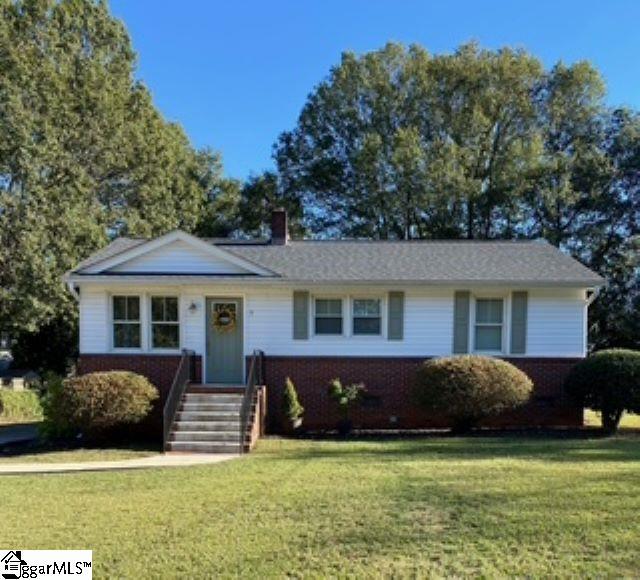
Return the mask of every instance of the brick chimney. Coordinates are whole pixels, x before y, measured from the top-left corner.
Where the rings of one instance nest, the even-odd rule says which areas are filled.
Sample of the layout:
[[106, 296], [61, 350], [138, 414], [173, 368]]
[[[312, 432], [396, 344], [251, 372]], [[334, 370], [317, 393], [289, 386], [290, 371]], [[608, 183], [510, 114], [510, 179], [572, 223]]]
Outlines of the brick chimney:
[[271, 220], [271, 245], [286, 245], [289, 239], [288, 228], [288, 222], [287, 213], [284, 208], [277, 208], [272, 211]]

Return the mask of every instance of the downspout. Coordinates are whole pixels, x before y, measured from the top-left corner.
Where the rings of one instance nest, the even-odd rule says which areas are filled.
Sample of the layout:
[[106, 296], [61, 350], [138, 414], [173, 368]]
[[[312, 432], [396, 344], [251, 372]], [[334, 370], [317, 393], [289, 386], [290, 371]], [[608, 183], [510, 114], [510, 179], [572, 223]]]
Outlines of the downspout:
[[598, 296], [601, 290], [600, 286], [592, 289], [592, 293], [589, 295], [585, 301], [584, 324], [584, 335], [583, 356], [587, 356], [589, 352], [588, 337], [589, 332], [588, 319], [588, 314], [589, 308]]
[[586, 303], [586, 307], [589, 308], [589, 306], [593, 303], [600, 293], [601, 289], [600, 287], [596, 287], [598, 288], [594, 288], [590, 296], [587, 298]]
[[65, 279], [67, 287], [69, 291], [77, 302], [79, 302], [80, 298], [80, 296], [73, 282], [66, 277], [65, 275]]

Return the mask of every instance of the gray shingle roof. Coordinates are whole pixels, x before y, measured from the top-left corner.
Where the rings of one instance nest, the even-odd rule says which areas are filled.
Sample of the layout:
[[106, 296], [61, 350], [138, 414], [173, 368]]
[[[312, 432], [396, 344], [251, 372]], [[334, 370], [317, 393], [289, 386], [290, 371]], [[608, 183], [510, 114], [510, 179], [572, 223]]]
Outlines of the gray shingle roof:
[[291, 243], [285, 246], [258, 245], [250, 246], [226, 246], [226, 250], [290, 279], [309, 281], [353, 282], [358, 281], [384, 282], [388, 281], [441, 283], [466, 281], [470, 282], [571, 283], [599, 285], [603, 282], [602, 278], [575, 260], [544, 241], [525, 242], [521, 241], [383, 241], [379, 242], [357, 241], [305, 241]]
[[[549, 285], [599, 286], [605, 282], [602, 278], [575, 260], [543, 241], [293, 241], [286, 245], [271, 245], [261, 241], [257, 243], [238, 243], [227, 240], [206, 240], [226, 251], [274, 272], [281, 278], [299, 282], [412, 282], [437, 284], [456, 283], [507, 283]], [[119, 238], [110, 245], [81, 263], [75, 271], [137, 246], [146, 240]]]

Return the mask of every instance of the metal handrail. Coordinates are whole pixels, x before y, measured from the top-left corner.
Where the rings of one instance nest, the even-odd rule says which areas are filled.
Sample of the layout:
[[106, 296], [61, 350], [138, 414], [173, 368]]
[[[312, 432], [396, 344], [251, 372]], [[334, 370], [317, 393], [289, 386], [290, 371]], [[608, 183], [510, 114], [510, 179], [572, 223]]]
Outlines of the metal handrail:
[[244, 452], [244, 444], [247, 433], [247, 429], [256, 392], [257, 387], [263, 384], [263, 359], [264, 353], [259, 350], [254, 350], [251, 360], [247, 377], [246, 386], [241, 407], [240, 436], [240, 446], [241, 452]]
[[166, 448], [171, 427], [173, 423], [179, 405], [182, 399], [187, 386], [195, 377], [195, 353], [191, 350], [184, 349], [170, 389], [167, 396], [163, 410], [163, 448]]

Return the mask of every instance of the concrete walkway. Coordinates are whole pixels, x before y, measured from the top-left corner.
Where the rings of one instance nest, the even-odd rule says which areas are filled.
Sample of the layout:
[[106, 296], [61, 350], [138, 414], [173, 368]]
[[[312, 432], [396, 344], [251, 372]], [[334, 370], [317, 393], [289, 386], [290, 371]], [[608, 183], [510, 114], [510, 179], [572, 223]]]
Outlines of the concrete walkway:
[[179, 454], [160, 454], [141, 458], [124, 460], [65, 463], [10, 463], [0, 464], [0, 475], [60, 473], [125, 470], [166, 467], [182, 467], [213, 464], [233, 459], [240, 456], [235, 454]]

